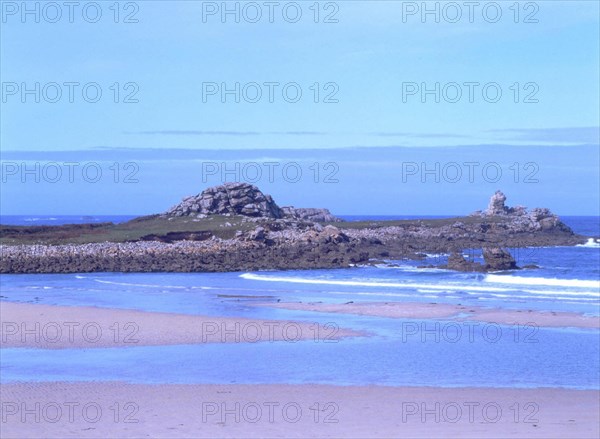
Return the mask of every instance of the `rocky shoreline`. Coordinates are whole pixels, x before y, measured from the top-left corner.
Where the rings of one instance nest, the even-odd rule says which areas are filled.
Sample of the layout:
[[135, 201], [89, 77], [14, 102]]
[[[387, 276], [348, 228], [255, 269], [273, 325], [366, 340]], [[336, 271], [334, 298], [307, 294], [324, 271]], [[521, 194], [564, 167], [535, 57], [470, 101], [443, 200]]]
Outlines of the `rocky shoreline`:
[[144, 241], [120, 243], [95, 243], [76, 245], [33, 245], [1, 246], [0, 273], [68, 273], [91, 272], [218, 272], [269, 269], [282, 270], [295, 269], [337, 268], [368, 261], [368, 253], [360, 251], [356, 244], [348, 241], [342, 234], [327, 230], [323, 233], [299, 233], [269, 242], [263, 239], [261, 229], [246, 236], [225, 240], [214, 237], [205, 241], [182, 240], [169, 243], [154, 241]]
[[[38, 244], [18, 244], [22, 237], [61, 235], [76, 230], [83, 234], [78, 239], [90, 238], [104, 229], [87, 225], [30, 228], [4, 227], [0, 233], [0, 273], [153, 272], [207, 272], [333, 268], [341, 268], [388, 259], [424, 259], [427, 253], [451, 254], [445, 267], [463, 271], [486, 271], [518, 268], [505, 248], [552, 246], [569, 246], [585, 243], [588, 238], [576, 234], [547, 209], [508, 208], [504, 204], [506, 197], [500, 191], [493, 195], [487, 210], [464, 217], [444, 220], [341, 222], [326, 209], [279, 208], [270, 196], [262, 194], [256, 187], [242, 183], [233, 183], [206, 190], [198, 196], [185, 198], [182, 202], [161, 215], [133, 220], [130, 225], [143, 231], [154, 227], [157, 220], [170, 225], [177, 219], [184, 222], [178, 226], [195, 229], [160, 233], [142, 233], [139, 237], [119, 242], [92, 242], [48, 244], [41, 238]], [[485, 265], [463, 260], [463, 249], [484, 249]], [[216, 217], [232, 219], [218, 226], [208, 228]], [[3, 243], [9, 238], [16, 244], [10, 245]]]

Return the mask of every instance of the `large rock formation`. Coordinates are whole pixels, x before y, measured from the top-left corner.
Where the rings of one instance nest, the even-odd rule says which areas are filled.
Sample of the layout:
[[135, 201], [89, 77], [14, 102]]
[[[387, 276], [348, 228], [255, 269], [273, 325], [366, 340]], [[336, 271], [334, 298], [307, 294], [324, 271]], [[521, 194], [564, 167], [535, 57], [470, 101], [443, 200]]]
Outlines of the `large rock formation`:
[[278, 219], [285, 218], [318, 222], [337, 222], [342, 220], [332, 215], [328, 209], [284, 207], [280, 208], [275, 202], [270, 195], [263, 194], [257, 187], [247, 183], [226, 183], [219, 186], [211, 187], [205, 190], [201, 194], [184, 198], [181, 202], [164, 213], [165, 216], [196, 216], [203, 217], [209, 215], [237, 215]]
[[180, 203], [165, 212], [166, 216], [201, 216], [214, 214], [227, 215], [239, 215], [255, 217], [282, 218], [283, 212], [270, 196], [264, 194], [255, 186], [245, 183], [226, 183], [222, 185], [208, 188], [198, 195], [184, 198]]

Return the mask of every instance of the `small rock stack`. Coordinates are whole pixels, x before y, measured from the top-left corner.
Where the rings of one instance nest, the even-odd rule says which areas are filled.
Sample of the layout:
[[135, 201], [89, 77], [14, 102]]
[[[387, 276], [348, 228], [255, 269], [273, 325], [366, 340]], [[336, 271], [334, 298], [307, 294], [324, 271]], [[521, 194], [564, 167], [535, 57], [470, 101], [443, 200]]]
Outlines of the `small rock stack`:
[[502, 191], [499, 190], [494, 193], [490, 199], [486, 213], [488, 215], [504, 215], [509, 213], [509, 210], [507, 206], [505, 206], [506, 196]]

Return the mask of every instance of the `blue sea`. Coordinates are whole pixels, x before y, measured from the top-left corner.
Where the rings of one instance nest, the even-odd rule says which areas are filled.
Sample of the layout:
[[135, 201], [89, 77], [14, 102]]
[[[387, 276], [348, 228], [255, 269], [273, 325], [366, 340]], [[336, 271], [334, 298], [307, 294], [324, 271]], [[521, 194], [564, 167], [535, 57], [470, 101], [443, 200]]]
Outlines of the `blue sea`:
[[[557, 387], [583, 389], [600, 389], [600, 332], [595, 329], [521, 327], [514, 325], [483, 324], [470, 329], [442, 320], [397, 319], [296, 311], [260, 306], [264, 302], [292, 301], [336, 303], [356, 302], [406, 302], [445, 303], [519, 310], [569, 311], [600, 317], [600, 246], [591, 239], [587, 244], [574, 247], [558, 247], [510, 249], [520, 265], [535, 264], [539, 269], [497, 273], [458, 273], [444, 270], [416, 268], [420, 265], [444, 263], [446, 255], [429, 254], [426, 261], [386, 261], [378, 265], [329, 270], [239, 272], [231, 273], [96, 273], [40, 275], [3, 275], [0, 282], [2, 301], [74, 306], [79, 305], [203, 315], [292, 320], [314, 322], [364, 331], [370, 335], [331, 342], [317, 341], [245, 343], [51, 350], [11, 348], [2, 350], [1, 382], [28, 381], [124, 381], [138, 383], [311, 383], [346, 385], [431, 386], [454, 387]], [[564, 217], [564, 221], [577, 232], [591, 237], [599, 235], [600, 217]], [[11, 217], [13, 224], [57, 224], [75, 222], [74, 217], [39, 217]], [[126, 221], [129, 217], [93, 217], [95, 221]], [[379, 219], [383, 217], [346, 217], [347, 220]], [[2, 224], [12, 223], [3, 217]]]

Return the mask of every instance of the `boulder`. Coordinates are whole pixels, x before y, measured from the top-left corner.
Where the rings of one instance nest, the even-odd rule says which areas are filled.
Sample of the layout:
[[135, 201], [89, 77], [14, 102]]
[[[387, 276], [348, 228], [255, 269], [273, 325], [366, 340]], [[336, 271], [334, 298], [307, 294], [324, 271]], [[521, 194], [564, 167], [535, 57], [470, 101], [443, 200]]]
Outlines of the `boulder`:
[[349, 238], [346, 234], [342, 232], [336, 227], [328, 225], [321, 230], [323, 231], [318, 232], [318, 237], [320, 242], [325, 243], [334, 243], [338, 244], [344, 242], [349, 242]]
[[255, 241], [265, 241], [266, 237], [266, 231], [264, 227], [259, 226], [252, 231], [248, 234], [248, 240]]
[[474, 271], [481, 272], [485, 271], [485, 267], [481, 264], [471, 261], [467, 261], [463, 256], [462, 252], [457, 252], [455, 251], [450, 254], [447, 265], [440, 267], [463, 272], [472, 272]]
[[491, 271], [512, 270], [519, 269], [513, 257], [504, 249], [498, 247], [482, 248], [483, 254], [484, 264], [466, 260], [461, 252], [455, 251], [450, 254], [447, 265], [440, 267], [443, 268], [464, 272], [484, 272]]
[[488, 271], [513, 270], [518, 268], [514, 259], [509, 252], [501, 248], [497, 247], [490, 248], [483, 248], [483, 256], [485, 263], [485, 269]]
[[286, 206], [281, 208], [283, 212], [286, 217], [309, 221], [320, 222], [341, 222], [342, 220], [338, 218], [331, 214], [329, 210], [324, 208], [295, 208], [292, 206]]

